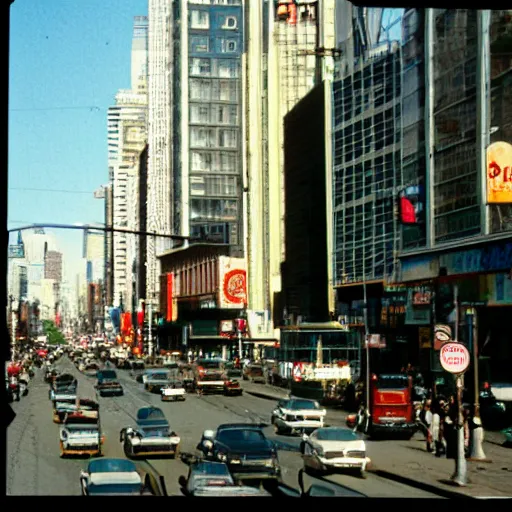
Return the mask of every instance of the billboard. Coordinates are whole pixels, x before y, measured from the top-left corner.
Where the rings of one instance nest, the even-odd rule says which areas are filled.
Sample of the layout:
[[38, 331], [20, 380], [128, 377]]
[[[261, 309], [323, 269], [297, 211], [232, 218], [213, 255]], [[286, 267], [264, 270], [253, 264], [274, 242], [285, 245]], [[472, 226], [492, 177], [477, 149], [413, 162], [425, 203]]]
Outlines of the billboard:
[[506, 142], [496, 142], [487, 147], [487, 204], [497, 204], [512, 203], [512, 145]]
[[8, 258], [24, 258], [25, 255], [24, 250], [24, 245], [22, 244], [16, 244], [14, 245], [9, 245], [8, 248]]
[[233, 258], [222, 255], [219, 259], [219, 308], [228, 308], [239, 309], [245, 307], [247, 303], [247, 277], [245, 260], [242, 258]]

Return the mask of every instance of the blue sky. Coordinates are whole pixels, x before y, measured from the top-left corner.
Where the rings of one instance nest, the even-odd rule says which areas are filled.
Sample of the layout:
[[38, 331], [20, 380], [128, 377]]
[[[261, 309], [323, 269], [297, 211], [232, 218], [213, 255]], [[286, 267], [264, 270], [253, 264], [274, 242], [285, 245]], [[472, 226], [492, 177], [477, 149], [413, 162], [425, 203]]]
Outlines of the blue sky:
[[[93, 198], [93, 191], [108, 181], [107, 156], [107, 108], [114, 104], [117, 90], [130, 87], [131, 42], [134, 16], [147, 15], [147, 0], [16, 0], [11, 7], [9, 85], [8, 228], [39, 222], [72, 224], [77, 222], [90, 223], [103, 222], [103, 201]], [[55, 230], [66, 259], [80, 257], [82, 231]], [[54, 192], [27, 189], [42, 189], [65, 190], [71, 192]]]

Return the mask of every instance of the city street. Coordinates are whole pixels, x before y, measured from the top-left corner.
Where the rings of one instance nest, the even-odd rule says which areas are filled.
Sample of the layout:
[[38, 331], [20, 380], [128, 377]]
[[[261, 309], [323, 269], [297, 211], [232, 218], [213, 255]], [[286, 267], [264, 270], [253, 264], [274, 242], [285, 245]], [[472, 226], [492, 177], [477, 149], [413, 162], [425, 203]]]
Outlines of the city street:
[[[52, 422], [51, 403], [48, 399], [48, 386], [43, 380], [42, 373], [39, 369], [31, 383], [29, 394], [20, 401], [12, 404], [17, 416], [7, 431], [7, 495], [80, 495], [79, 471], [87, 466], [87, 459], [60, 459], [58, 426]], [[124, 427], [133, 424], [138, 408], [149, 405], [161, 407], [174, 430], [179, 434], [182, 440], [181, 453], [196, 453], [195, 448], [204, 430], [209, 428], [214, 429], [221, 423], [232, 422], [269, 422], [273, 405], [272, 401], [245, 394], [241, 397], [205, 396], [188, 395], [185, 402], [170, 403], [161, 402], [159, 395], [146, 392], [130, 375], [129, 371], [117, 370], [125, 391], [125, 396], [114, 398], [99, 398], [102, 428], [106, 436], [104, 457], [124, 457], [122, 446], [119, 440], [119, 431]], [[371, 497], [440, 497], [434, 494], [382, 478], [370, 472], [366, 479], [345, 475], [329, 475], [326, 479], [353, 489]], [[264, 432], [278, 444], [284, 482], [298, 489], [297, 477], [302, 461], [298, 452], [299, 438], [286, 436], [276, 436], [270, 426]], [[180, 460], [164, 459], [151, 459], [151, 464], [164, 476], [169, 495], [181, 495], [178, 483], [179, 475], [187, 475], [187, 465]], [[57, 362], [57, 367], [76, 375], [79, 381], [79, 395], [83, 398], [96, 398], [94, 387], [95, 379], [82, 375], [66, 357]], [[306, 489], [313, 479], [306, 476]], [[335, 424], [329, 419], [330, 411], [327, 416], [327, 423]], [[370, 444], [367, 451], [372, 458]]]

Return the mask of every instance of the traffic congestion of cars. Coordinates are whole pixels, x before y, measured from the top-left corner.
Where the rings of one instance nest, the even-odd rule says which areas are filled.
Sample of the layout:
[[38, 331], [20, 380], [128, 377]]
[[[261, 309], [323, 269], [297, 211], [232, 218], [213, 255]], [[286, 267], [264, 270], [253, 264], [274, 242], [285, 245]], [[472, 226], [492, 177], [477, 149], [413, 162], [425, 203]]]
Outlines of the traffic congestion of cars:
[[[272, 424], [281, 426], [275, 431], [302, 435], [301, 450], [304, 456], [304, 471], [326, 471], [358, 466], [363, 475], [368, 460], [363, 441], [357, 440], [359, 435], [346, 428], [324, 428], [325, 412], [314, 400], [292, 399], [278, 402], [269, 423], [226, 423], [204, 430], [192, 460], [188, 460], [188, 475], [181, 475], [178, 482], [183, 495], [191, 497], [218, 496], [281, 496], [298, 497], [339, 494], [331, 485], [322, 490], [317, 483], [307, 490], [301, 486], [300, 492], [284, 484], [276, 443], [265, 435], [264, 429]], [[142, 407], [134, 412], [135, 421], [120, 430], [118, 440], [122, 445], [126, 459], [103, 457], [106, 438], [101, 426], [101, 408], [99, 402], [81, 396], [77, 378], [66, 372], [60, 373], [54, 365], [55, 359], [44, 366], [44, 378], [49, 386], [48, 394], [54, 422], [59, 424], [60, 457], [90, 456], [87, 468], [78, 475], [82, 495], [168, 495], [165, 480], [146, 459], [151, 458], [181, 458], [181, 436], [172, 429], [163, 409], [154, 406]], [[147, 393], [159, 393], [163, 401], [184, 400], [190, 393], [200, 396], [206, 392], [233, 395], [242, 394], [242, 389], [238, 380], [228, 373], [221, 360], [199, 360], [188, 368], [182, 368], [175, 365], [153, 368], [132, 363], [130, 374]], [[66, 354], [84, 376], [95, 379], [95, 390], [98, 398], [114, 399], [123, 394], [123, 387], [114, 367], [126, 367], [124, 361], [113, 361], [79, 349], [67, 349]], [[339, 461], [345, 454], [350, 457], [350, 465], [344, 465]], [[312, 454], [318, 455], [316, 463], [312, 461]], [[338, 431], [349, 433], [353, 436], [349, 438]], [[358, 444], [351, 447], [352, 440]]]

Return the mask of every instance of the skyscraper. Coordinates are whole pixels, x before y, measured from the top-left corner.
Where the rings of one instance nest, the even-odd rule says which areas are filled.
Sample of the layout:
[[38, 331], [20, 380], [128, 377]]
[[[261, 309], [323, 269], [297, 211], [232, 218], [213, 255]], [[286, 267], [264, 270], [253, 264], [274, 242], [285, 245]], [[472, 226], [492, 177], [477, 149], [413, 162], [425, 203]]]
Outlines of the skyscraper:
[[[132, 51], [132, 80], [131, 89], [120, 89], [116, 95], [116, 105], [109, 108], [108, 118], [109, 168], [109, 175], [113, 188], [113, 210], [112, 220], [114, 227], [128, 228], [128, 211], [131, 207], [128, 200], [128, 181], [136, 178], [140, 152], [145, 146], [147, 135], [147, 95], [146, 91], [147, 53], [147, 20], [144, 16], [135, 17]], [[127, 253], [128, 235], [123, 233], [112, 233], [113, 256], [113, 299], [114, 305], [119, 305], [126, 296], [128, 270], [127, 265]]]

